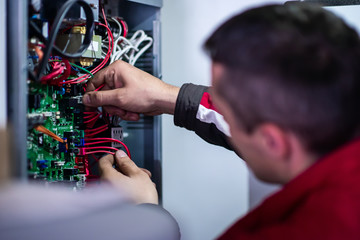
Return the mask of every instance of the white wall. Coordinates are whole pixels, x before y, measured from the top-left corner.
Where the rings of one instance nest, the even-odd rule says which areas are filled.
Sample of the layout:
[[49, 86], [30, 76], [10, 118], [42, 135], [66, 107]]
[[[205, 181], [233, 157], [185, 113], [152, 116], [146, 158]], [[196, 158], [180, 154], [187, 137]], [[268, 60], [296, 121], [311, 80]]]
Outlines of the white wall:
[[[196, 134], [173, 126], [173, 116], [163, 116], [163, 195], [164, 205], [177, 219], [181, 227], [183, 239], [190, 240], [203, 240], [215, 238], [239, 217], [246, 213], [249, 205], [248, 172], [243, 161], [230, 151], [208, 144], [200, 139]], [[277, 1], [235, 0], [171, 0], [164, 0], [164, 6], [162, 10], [162, 57], [163, 81], [179, 86], [187, 82], [206, 85], [210, 85], [210, 62], [201, 49], [203, 42], [218, 25], [234, 14], [256, 4], [270, 3]]]
[[6, 1], [0, 1], [0, 55], [0, 128], [4, 128], [6, 124], [7, 119], [6, 96], [7, 98], [6, 91], [7, 93], [6, 76], [7, 78], [6, 71], [6, 25], [6, 15], [7, 17], [6, 10]]
[[360, 6], [337, 6], [335, 7], [326, 7], [327, 10], [331, 11], [337, 15], [342, 18], [350, 25], [356, 29], [359, 34], [360, 32]]

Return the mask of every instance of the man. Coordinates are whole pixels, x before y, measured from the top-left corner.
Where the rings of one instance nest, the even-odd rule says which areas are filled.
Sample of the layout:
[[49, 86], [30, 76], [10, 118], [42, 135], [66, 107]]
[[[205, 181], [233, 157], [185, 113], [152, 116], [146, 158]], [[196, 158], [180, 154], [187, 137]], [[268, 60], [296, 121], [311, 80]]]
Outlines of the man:
[[[219, 239], [358, 239], [360, 235], [360, 189], [358, 185], [360, 178], [360, 140], [357, 139], [360, 119], [360, 42], [357, 33], [334, 15], [318, 7], [307, 5], [290, 4], [266, 6], [247, 11], [230, 19], [217, 29], [204, 44], [212, 60], [212, 88], [187, 84], [179, 88], [167, 84], [123, 62], [116, 62], [96, 75], [88, 87], [88, 91], [83, 100], [85, 105], [92, 107], [103, 106], [109, 113], [117, 115], [126, 120], [137, 120], [140, 113], [151, 115], [166, 113], [173, 114], [175, 125], [194, 131], [206, 141], [232, 149], [241, 155], [258, 178], [268, 182], [283, 184], [283, 188], [225, 232]], [[100, 160], [103, 178], [120, 187], [125, 187], [138, 202], [156, 202], [156, 192], [150, 187], [140, 187], [149, 185], [150, 178], [125, 156], [115, 158], [118, 164], [131, 168], [136, 174], [129, 175], [118, 172], [112, 167], [114, 160], [110, 155]], [[104, 83], [103, 91], [91, 92]]]

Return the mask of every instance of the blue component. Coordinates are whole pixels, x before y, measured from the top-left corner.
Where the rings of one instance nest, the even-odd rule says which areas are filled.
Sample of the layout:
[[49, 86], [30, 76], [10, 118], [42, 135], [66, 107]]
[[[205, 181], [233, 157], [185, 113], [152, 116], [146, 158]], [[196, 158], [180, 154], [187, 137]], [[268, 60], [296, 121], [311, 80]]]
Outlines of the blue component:
[[[66, 145], [66, 143], [59, 143], [59, 151], [62, 152], [67, 152]], [[66, 140], [66, 138], [63, 139]]]
[[47, 163], [46, 165], [47, 161], [48, 160], [39, 160], [37, 161], [37, 165], [40, 169], [44, 169], [47, 168]]
[[65, 88], [61, 88], [59, 91], [59, 94], [64, 95], [65, 93]]
[[75, 146], [80, 147], [84, 147], [85, 142], [83, 138], [80, 138], [78, 143], [76, 144], [75, 145]]

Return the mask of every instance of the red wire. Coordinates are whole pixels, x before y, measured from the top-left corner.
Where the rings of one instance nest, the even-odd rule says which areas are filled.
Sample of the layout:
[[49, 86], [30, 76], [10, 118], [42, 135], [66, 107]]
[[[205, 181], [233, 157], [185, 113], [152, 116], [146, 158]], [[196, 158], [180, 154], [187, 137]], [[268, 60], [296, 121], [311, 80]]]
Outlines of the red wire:
[[42, 48], [46, 48], [45, 44], [39, 43], [37, 43], [36, 46], [38, 46]]
[[[110, 29], [105, 25], [101, 23], [95, 23], [98, 25], [103, 26], [106, 28], [107, 28], [108, 35], [110, 39], [109, 43], [108, 50], [107, 54], [102, 62], [96, 67], [90, 71], [93, 75], [94, 74], [99, 71], [102, 67], [104, 67], [107, 62], [109, 59], [112, 51], [113, 45], [113, 36]], [[73, 84], [77, 84], [86, 81], [92, 75], [88, 74], [86, 74], [77, 78], [66, 81], [61, 84], [66, 84], [68, 83]], [[85, 24], [80, 24], [78, 25], [73, 25], [76, 26], [83, 25]]]
[[100, 114], [95, 112], [93, 113], [95, 114], [89, 114], [88, 116], [84, 116], [83, 119], [86, 119], [93, 118], [98, 115]]
[[92, 156], [96, 161], [100, 161], [99, 160], [93, 153]]
[[100, 146], [98, 147], [86, 147], [82, 149], [86, 150], [99, 149], [105, 149], [118, 151], [119, 149], [111, 147], [105, 146]]
[[67, 59], [63, 59], [63, 63], [64, 63], [66, 68], [65, 69], [65, 73], [58, 79], [55, 80], [60, 84], [57, 85], [61, 85], [61, 82], [65, 80], [70, 76], [71, 72], [71, 66], [68, 60]]
[[[94, 74], [100, 70], [106, 64], [109, 59], [113, 48], [114, 42], [112, 33], [108, 26], [104, 24], [100, 23], [95, 23], [98, 25], [105, 27], [107, 30], [108, 35], [109, 39], [108, 51], [107, 54], [102, 62], [96, 67], [90, 71], [93, 75]], [[90, 76], [90, 74], [86, 74], [82, 76], [65, 82], [63, 84], [69, 83], [71, 84], [75, 84], [83, 82], [87, 80]], [[73, 25], [76, 26], [83, 25], [85, 24], [80, 24], [78, 25]]]
[[101, 84], [99, 87], [94, 90], [94, 91], [98, 91], [104, 87], [105, 85], [106, 84]]
[[95, 165], [95, 163], [96, 165], [99, 160], [94, 154], [91, 154], [92, 156], [95, 160], [89, 167], [91, 170]]
[[106, 125], [104, 125], [97, 128], [91, 129], [87, 129], [86, 128], [85, 133], [90, 133], [94, 131], [100, 130], [101, 129], [109, 127]]
[[112, 141], [98, 141], [100, 142], [95, 142], [87, 143], [83, 144], [86, 146], [95, 145], [103, 143], [109, 143]]
[[98, 140], [102, 141], [101, 140], [113, 142], [116, 142], [122, 145], [125, 149], [130, 159], [131, 157], [131, 155], [129, 150], [127, 146], [122, 142], [116, 139], [110, 138], [85, 138], [85, 142], [88, 141], [100, 141]]
[[97, 113], [99, 112], [94, 112], [96, 111], [92, 112], [84, 112], [84, 114], [92, 114]]
[[62, 66], [54, 70], [50, 73], [42, 77], [41, 80], [43, 82], [47, 82], [47, 81], [55, 78], [56, 77], [60, 76], [64, 71], [65, 67], [62, 67]]
[[101, 114], [97, 115], [92, 118], [88, 120], [84, 121], [84, 123], [90, 123], [97, 120], [100, 116], [100, 115]]
[[[108, 26], [101, 23], [98, 23], [96, 24], [104, 27], [107, 29], [108, 35], [110, 39], [108, 48], [108, 52], [104, 60], [106, 59], [106, 61], [103, 61], [101, 64], [91, 71], [93, 73], [97, 72], [97, 71], [104, 66], [110, 57], [114, 44], [114, 41], [112, 33]], [[101, 68], [100, 65], [101, 65], [102, 65]]]
[[116, 154], [113, 152], [102, 150], [104, 151], [99, 150], [99, 151], [86, 152], [85, 155], [87, 155], [97, 153], [106, 153], [114, 155]]
[[108, 26], [107, 20], [106, 17], [103, 6], [102, 8], [102, 12], [105, 24]]
[[85, 136], [86, 137], [92, 137], [98, 134], [107, 130], [109, 128], [107, 127], [105, 128], [95, 132], [90, 133], [86, 133]]
[[125, 20], [124, 22], [121, 18], [120, 21], [120, 22], [123, 28], [123, 37], [126, 37], [127, 35], [127, 26], [125, 22]]
[[[44, 83], [48, 83], [46, 82], [50, 80], [55, 80], [55, 82], [50, 82], [50, 84], [57, 85], [62, 85], [62, 83], [61, 82], [69, 77], [71, 73], [71, 66], [68, 60], [64, 59], [63, 61], [62, 59], [62, 63], [58, 62], [53, 62], [51, 63], [53, 67], [53, 72], [43, 77], [42, 77], [41, 81]], [[61, 65], [64, 63], [65, 67]], [[59, 77], [56, 79], [54, 78]], [[62, 75], [60, 74], [63, 73]]]
[[89, 166], [88, 160], [87, 157], [85, 157], [84, 162], [85, 167], [85, 171], [86, 175], [85, 174], [86, 177], [90, 175]]

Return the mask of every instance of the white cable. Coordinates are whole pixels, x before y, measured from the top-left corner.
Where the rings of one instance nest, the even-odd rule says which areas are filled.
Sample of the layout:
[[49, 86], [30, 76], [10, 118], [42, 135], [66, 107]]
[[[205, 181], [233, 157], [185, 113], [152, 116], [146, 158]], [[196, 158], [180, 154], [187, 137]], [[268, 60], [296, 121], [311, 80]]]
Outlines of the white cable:
[[132, 59], [131, 57], [129, 62], [131, 65], [135, 65], [136, 62], [143, 53], [150, 48], [153, 42], [153, 39], [149, 37], [143, 40], [145, 41], [142, 42], [149, 41], [148, 44], [143, 47]]
[[[127, 61], [133, 66], [137, 61], [144, 53], [144, 52], [150, 48], [153, 42], [153, 39], [147, 35], [143, 30], [139, 30], [134, 33], [130, 39], [124, 38], [126, 37], [121, 36], [122, 28], [121, 24], [114, 18], [111, 18], [117, 25], [119, 29], [119, 34], [114, 34], [114, 47], [110, 57], [110, 64], [117, 60], [121, 59]], [[105, 57], [107, 53], [108, 48], [107, 44], [109, 43], [107, 39], [104, 39], [102, 42], [103, 46], [102, 49], [102, 56]], [[139, 48], [142, 44], [148, 42], [143, 47]]]
[[[118, 36], [116, 36], [116, 39], [118, 37], [122, 35], [121, 34], [123, 31], [123, 29], [121, 25], [117, 20], [116, 18], [112, 17], [110, 18], [115, 22], [119, 29], [119, 31]], [[113, 37], [115, 38], [115, 36]]]

